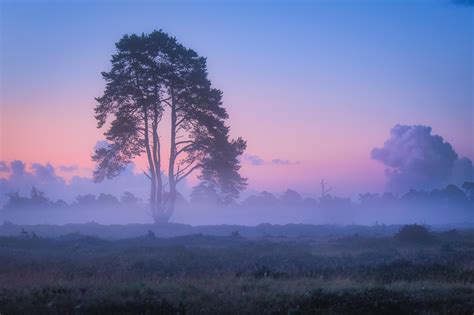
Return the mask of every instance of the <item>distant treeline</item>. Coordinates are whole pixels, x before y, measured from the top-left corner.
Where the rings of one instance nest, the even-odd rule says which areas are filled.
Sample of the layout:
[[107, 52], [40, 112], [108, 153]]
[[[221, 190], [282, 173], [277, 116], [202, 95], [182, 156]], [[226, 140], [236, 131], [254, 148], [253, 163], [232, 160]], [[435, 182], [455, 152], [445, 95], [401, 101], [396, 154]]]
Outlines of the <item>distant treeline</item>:
[[79, 208], [89, 207], [93, 208], [98, 207], [114, 207], [118, 206], [137, 207], [143, 206], [143, 201], [129, 192], [125, 192], [119, 199], [114, 195], [102, 193], [97, 196], [93, 194], [78, 195], [74, 201], [70, 203], [60, 199], [55, 201], [48, 198], [45, 193], [33, 187], [29, 197], [25, 196], [22, 196], [17, 192], [7, 194], [8, 200], [1, 210], [5, 211], [18, 210], [42, 209], [74, 207], [81, 207]]
[[[462, 222], [473, 222], [474, 208], [474, 182], [466, 182], [460, 187], [453, 185], [449, 185], [443, 189], [437, 189], [430, 191], [421, 191], [411, 190], [404, 194], [398, 195], [390, 193], [378, 194], [368, 193], [360, 194], [358, 200], [354, 201], [349, 198], [340, 197], [323, 191], [322, 196], [318, 198], [304, 198], [296, 191], [289, 189], [280, 196], [264, 191], [258, 194], [250, 196], [238, 203], [227, 204], [220, 199], [216, 191], [211, 187], [201, 186], [193, 191], [188, 201], [179, 194], [177, 200], [177, 208], [182, 210], [183, 214], [180, 219], [178, 211], [178, 222], [185, 222], [189, 219], [203, 217], [215, 218], [221, 213], [226, 216], [232, 222], [247, 223], [246, 218], [250, 218], [249, 224], [266, 222], [279, 223], [295, 223], [350, 224], [354, 223], [373, 224], [377, 222], [396, 223], [429, 221], [433, 223]], [[22, 196], [16, 192], [8, 194], [8, 200], [1, 210], [7, 219], [12, 217], [7, 214], [41, 212], [41, 210], [60, 210], [68, 209], [70, 213], [87, 210], [97, 211], [104, 210], [132, 212], [138, 210], [144, 213], [147, 211], [147, 203], [129, 192], [125, 192], [119, 197], [109, 194], [102, 193], [98, 195], [90, 194], [80, 195], [72, 202], [68, 203], [62, 200], [52, 201], [44, 193], [33, 187], [30, 196]]]
[[[377, 206], [410, 203], [470, 203], [474, 202], [474, 182], [465, 182], [460, 189], [457, 185], [449, 185], [443, 189], [437, 189], [430, 191], [409, 190], [406, 194], [398, 195], [388, 192], [383, 194], [373, 193], [359, 194], [358, 204], [349, 198], [340, 197], [327, 193], [319, 198], [304, 198], [296, 191], [289, 189], [278, 197], [271, 193], [266, 191], [248, 197], [241, 202], [230, 205], [255, 208], [290, 207], [349, 207], [356, 204], [367, 206]], [[92, 194], [78, 195], [73, 202], [68, 203], [63, 200], [51, 200], [41, 191], [33, 187], [29, 196], [22, 196], [17, 192], [7, 194], [8, 202], [3, 206], [3, 210], [37, 208], [88, 207], [108, 207], [112, 206], [141, 207], [147, 205], [144, 201], [129, 192], [125, 192], [119, 197], [109, 194], [102, 193], [98, 195]], [[202, 186], [199, 190], [194, 190], [190, 196], [189, 203], [181, 194], [178, 199], [181, 206], [190, 205], [210, 207], [229, 205], [220, 200], [216, 191]]]

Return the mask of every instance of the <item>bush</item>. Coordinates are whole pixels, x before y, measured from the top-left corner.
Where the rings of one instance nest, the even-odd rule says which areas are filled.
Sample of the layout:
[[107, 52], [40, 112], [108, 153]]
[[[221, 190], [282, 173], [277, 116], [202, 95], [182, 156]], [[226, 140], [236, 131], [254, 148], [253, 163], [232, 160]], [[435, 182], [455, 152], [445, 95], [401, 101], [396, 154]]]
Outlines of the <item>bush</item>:
[[427, 227], [422, 225], [414, 224], [404, 225], [395, 236], [395, 239], [399, 241], [404, 243], [415, 244], [427, 244], [433, 242], [434, 238]]

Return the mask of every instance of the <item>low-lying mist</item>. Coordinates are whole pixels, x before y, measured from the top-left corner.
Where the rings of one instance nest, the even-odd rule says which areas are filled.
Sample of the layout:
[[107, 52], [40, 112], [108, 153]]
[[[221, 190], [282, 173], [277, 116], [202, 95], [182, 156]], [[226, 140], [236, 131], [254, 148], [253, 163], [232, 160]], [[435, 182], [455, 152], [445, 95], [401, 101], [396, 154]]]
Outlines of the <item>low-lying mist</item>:
[[[203, 191], [198, 194], [193, 194], [188, 201], [182, 196], [178, 199], [175, 212], [170, 222], [194, 225], [216, 225], [220, 224], [241, 225], [257, 225], [262, 223], [279, 224], [299, 223], [306, 224], [362, 225], [418, 223], [436, 225], [470, 223], [474, 223], [474, 183], [467, 182], [460, 188], [454, 185], [449, 185], [444, 189], [427, 192], [412, 190], [400, 196], [388, 193], [382, 195], [368, 193], [360, 194], [358, 201], [327, 194], [318, 198], [304, 198], [297, 192], [290, 189], [278, 196], [265, 191], [231, 204], [225, 204], [211, 191]], [[70, 204], [61, 200], [53, 201], [34, 187], [28, 197], [15, 193], [9, 194], [7, 202], [0, 211], [0, 220], [17, 224], [58, 224], [94, 222], [104, 224], [153, 223], [147, 203], [128, 192], [119, 197], [102, 193], [97, 196], [92, 194], [80, 195]]]

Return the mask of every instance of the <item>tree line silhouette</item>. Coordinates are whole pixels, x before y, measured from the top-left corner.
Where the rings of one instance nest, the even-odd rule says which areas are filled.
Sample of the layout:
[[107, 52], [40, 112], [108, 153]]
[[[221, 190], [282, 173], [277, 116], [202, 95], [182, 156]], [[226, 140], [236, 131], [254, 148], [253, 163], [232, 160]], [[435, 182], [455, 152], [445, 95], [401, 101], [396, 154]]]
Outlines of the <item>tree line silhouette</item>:
[[[345, 210], [358, 206], [366, 208], [391, 208], [395, 206], [418, 206], [423, 205], [433, 207], [443, 205], [455, 207], [460, 204], [469, 207], [474, 206], [474, 182], [466, 182], [460, 187], [453, 185], [449, 185], [443, 189], [436, 189], [429, 191], [409, 190], [406, 194], [398, 195], [388, 192], [382, 194], [374, 193], [361, 193], [356, 203], [350, 198], [337, 196], [326, 192], [318, 198], [308, 197], [304, 198], [297, 191], [289, 189], [279, 196], [266, 191], [252, 195], [239, 202], [235, 201], [231, 204], [221, 198], [215, 189], [211, 186], [202, 184], [195, 187], [187, 200], [178, 192], [176, 198], [177, 207], [209, 208], [236, 207], [257, 209], [261, 208], [272, 209], [294, 209], [303, 208], [331, 210], [336, 211]], [[144, 209], [149, 207], [150, 201], [146, 202], [129, 192], [124, 192], [119, 198], [111, 194], [100, 193], [99, 195], [90, 194], [80, 195], [72, 202], [68, 203], [62, 200], [51, 201], [44, 193], [33, 187], [29, 196], [22, 196], [17, 192], [7, 194], [8, 200], [1, 210], [7, 212], [22, 210], [35, 210], [59, 208], [103, 208], [124, 207], [132, 211], [139, 208]]]

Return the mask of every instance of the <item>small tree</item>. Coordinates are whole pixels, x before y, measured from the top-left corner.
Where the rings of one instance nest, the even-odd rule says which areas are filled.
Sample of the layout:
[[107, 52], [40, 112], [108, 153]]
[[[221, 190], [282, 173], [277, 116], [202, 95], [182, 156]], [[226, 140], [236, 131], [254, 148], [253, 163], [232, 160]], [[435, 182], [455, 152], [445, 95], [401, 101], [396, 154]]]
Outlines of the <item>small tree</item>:
[[301, 195], [297, 192], [293, 190], [289, 189], [287, 189], [280, 198], [281, 202], [286, 205], [289, 206], [296, 206], [302, 203], [302, 199]]
[[196, 205], [200, 205], [213, 206], [218, 205], [223, 203], [219, 196], [217, 189], [212, 185], [208, 183], [204, 182], [194, 187], [190, 195], [190, 200], [191, 204]]
[[30, 199], [26, 197], [22, 197], [18, 192], [7, 193], [8, 200], [6, 204], [4, 205], [3, 209], [6, 210], [14, 210], [26, 207], [30, 204]]
[[408, 225], [404, 225], [395, 236], [397, 240], [404, 243], [417, 244], [424, 244], [429, 243], [433, 241], [433, 237], [428, 228], [422, 225], [414, 224], [410, 224]]
[[110, 194], [100, 193], [96, 201], [98, 205], [103, 206], [117, 206], [119, 203], [118, 199], [114, 196]]
[[79, 195], [76, 197], [75, 204], [79, 206], [86, 206], [86, 207], [95, 205], [97, 200], [95, 195], [93, 194], [86, 194], [84, 195]]
[[31, 191], [30, 198], [30, 202], [32, 206], [41, 206], [48, 205], [50, 202], [50, 200], [46, 197], [44, 192], [40, 191], [34, 186], [33, 186]]
[[35, 187], [33, 186], [30, 194], [30, 198], [20, 196], [18, 192], [11, 193], [7, 194], [8, 198], [8, 202], [4, 205], [3, 210], [32, 209], [41, 208], [52, 204], [50, 199], [46, 197], [44, 192], [40, 191]]
[[124, 192], [122, 196], [120, 198], [120, 202], [128, 206], [135, 206], [140, 204], [140, 199], [130, 192]]
[[470, 200], [474, 201], [474, 182], [464, 182], [462, 186], [462, 187], [466, 192], [466, 194]]

